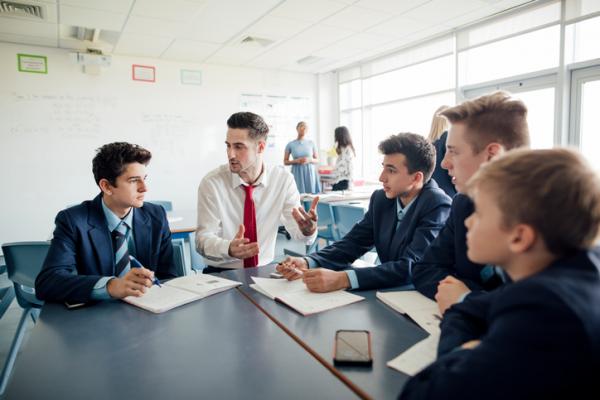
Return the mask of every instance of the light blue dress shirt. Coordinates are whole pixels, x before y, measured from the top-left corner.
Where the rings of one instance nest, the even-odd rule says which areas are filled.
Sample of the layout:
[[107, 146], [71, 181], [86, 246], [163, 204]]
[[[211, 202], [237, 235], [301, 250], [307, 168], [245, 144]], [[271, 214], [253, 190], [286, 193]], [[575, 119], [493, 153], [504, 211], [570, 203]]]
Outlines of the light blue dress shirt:
[[[132, 222], [133, 218], [134, 208], [131, 208], [130, 212], [122, 219], [117, 216], [114, 212], [107, 207], [102, 199], [102, 206], [108, 228], [111, 233], [118, 228], [120, 224], [124, 223], [129, 227], [127, 239], [128, 243], [128, 249], [130, 254], [135, 256], [135, 246], [133, 238], [133, 226]], [[101, 277], [94, 286], [91, 295], [91, 300], [103, 300], [112, 299], [106, 287], [109, 280], [116, 276]]]
[[[398, 229], [405, 215], [410, 207], [413, 203], [416, 198], [411, 200], [404, 208], [398, 197], [396, 201], [397, 222], [396, 226], [396, 230]], [[345, 270], [348, 277], [350, 284], [350, 289], [358, 289], [359, 285], [356, 273], [353, 269]], [[309, 268], [315, 268], [319, 267], [319, 263], [310, 257], [305, 257]], [[379, 258], [377, 258], [377, 264], [379, 264]]]

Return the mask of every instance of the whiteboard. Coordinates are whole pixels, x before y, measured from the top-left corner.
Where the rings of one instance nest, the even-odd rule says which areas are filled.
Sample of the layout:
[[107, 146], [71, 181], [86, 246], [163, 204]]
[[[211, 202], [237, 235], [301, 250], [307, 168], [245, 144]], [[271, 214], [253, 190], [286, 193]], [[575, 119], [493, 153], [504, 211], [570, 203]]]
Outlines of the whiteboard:
[[[157, 83], [131, 81], [131, 64], [140, 63], [139, 59], [114, 56], [111, 67], [98, 76], [83, 75], [79, 66], [69, 63], [68, 52], [63, 50], [0, 44], [0, 56], [4, 60], [16, 59], [16, 52], [48, 55], [48, 75], [18, 73], [15, 63], [0, 63], [0, 176], [3, 184], [0, 199], [0, 243], [25, 240], [44, 240], [51, 237], [56, 213], [66, 207], [94, 197], [99, 191], [93, 179], [91, 164], [96, 149], [106, 143], [124, 141], [138, 144], [150, 150], [153, 155], [149, 168], [147, 200], [172, 200], [175, 210], [190, 211], [196, 208], [198, 183], [207, 172], [226, 162], [225, 139], [227, 117], [241, 109], [240, 97], [244, 93], [260, 93], [264, 95], [306, 99], [309, 118], [315, 114], [316, 78], [311, 74], [279, 73], [263, 70], [178, 63], [147, 59], [142, 63], [156, 66]], [[182, 85], [180, 78], [180, 69], [202, 69], [203, 85]], [[272, 162], [281, 164], [284, 156], [272, 154]]]

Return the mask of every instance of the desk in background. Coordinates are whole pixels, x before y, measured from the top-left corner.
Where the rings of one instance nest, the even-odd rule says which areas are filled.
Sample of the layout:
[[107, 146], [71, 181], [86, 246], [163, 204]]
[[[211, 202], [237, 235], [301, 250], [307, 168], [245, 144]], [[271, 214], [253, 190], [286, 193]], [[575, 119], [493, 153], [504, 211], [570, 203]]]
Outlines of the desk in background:
[[[277, 303], [252, 289], [247, 285], [252, 283], [251, 276], [268, 277], [270, 272], [274, 271], [275, 265], [229, 271], [219, 274], [225, 278], [237, 280], [245, 284], [238, 289], [243, 292], [276, 321], [288, 330], [329, 364], [372, 398], [377, 399], [396, 399], [409, 377], [386, 366], [386, 363], [416, 343], [428, 336], [426, 332], [376, 299], [374, 291], [354, 292], [367, 299], [358, 303], [310, 316], [304, 317], [281, 303]], [[358, 367], [333, 367], [334, 332], [340, 329], [348, 329], [367, 330], [371, 332], [373, 363], [372, 368]]]
[[158, 315], [118, 301], [109, 301], [76, 310], [68, 310], [61, 304], [45, 304], [26, 345], [17, 359], [14, 372], [6, 392], [6, 399], [197, 399], [201, 398], [214, 399], [346, 399], [357, 398], [354, 393], [293, 340], [237, 290], [233, 289]]

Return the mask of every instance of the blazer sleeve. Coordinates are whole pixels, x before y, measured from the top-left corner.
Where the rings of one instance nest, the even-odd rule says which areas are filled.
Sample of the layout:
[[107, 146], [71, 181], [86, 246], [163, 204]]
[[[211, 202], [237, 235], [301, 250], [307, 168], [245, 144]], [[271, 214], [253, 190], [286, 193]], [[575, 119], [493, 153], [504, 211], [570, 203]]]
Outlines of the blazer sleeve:
[[341, 239], [319, 251], [308, 256], [319, 264], [319, 266], [335, 270], [349, 269], [351, 263], [371, 249], [374, 245], [373, 202], [373, 195], [369, 204], [369, 208], [363, 219], [359, 222]]
[[478, 292], [467, 296], [463, 302], [455, 304], [446, 311], [440, 326], [443, 332], [438, 347], [438, 356], [452, 352], [468, 341], [479, 339], [484, 335], [487, 329], [487, 318], [489, 311], [491, 302], [497, 293], [482, 292]]
[[160, 242], [158, 258], [158, 263], [156, 273], [156, 277], [159, 279], [169, 279], [177, 277], [174, 259], [173, 248], [171, 238], [171, 233], [166, 215], [166, 211], [161, 207], [160, 208], [159, 216], [161, 221], [160, 238]]
[[[582, 378], [580, 374], [587, 369], [585, 357], [591, 353], [581, 322], [561, 300], [551, 294], [550, 290], [530, 287], [524, 291], [504, 293], [501, 305], [495, 301], [489, 323], [479, 345], [471, 350], [460, 349], [441, 356], [438, 360], [409, 380], [399, 399], [425, 399], [454, 398], [466, 399], [497, 398], [563, 398], [562, 394], [553, 391], [565, 386], [570, 391], [576, 391]], [[447, 333], [442, 327], [442, 337]]]
[[55, 220], [56, 226], [48, 253], [41, 271], [37, 277], [35, 283], [36, 297], [42, 301], [84, 303], [89, 301], [92, 288], [102, 276], [98, 275], [78, 275], [77, 264], [77, 253], [78, 249], [76, 241], [77, 233], [67, 211], [60, 211]]
[[409, 282], [411, 265], [420, 260], [428, 247], [442, 229], [450, 211], [450, 203], [447, 197], [444, 195], [432, 201], [433, 204], [419, 220], [418, 224], [409, 243], [402, 252], [398, 260], [383, 263], [375, 268], [355, 268], [360, 289], [364, 290], [384, 288], [398, 286]]

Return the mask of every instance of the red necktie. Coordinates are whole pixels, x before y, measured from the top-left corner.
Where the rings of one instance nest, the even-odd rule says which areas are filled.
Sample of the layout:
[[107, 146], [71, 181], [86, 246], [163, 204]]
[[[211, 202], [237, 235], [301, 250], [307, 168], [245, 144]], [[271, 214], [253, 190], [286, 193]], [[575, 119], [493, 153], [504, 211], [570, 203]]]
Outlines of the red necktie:
[[[255, 208], [255, 204], [252, 198], [254, 186], [248, 185], [242, 185], [246, 194], [244, 205], [244, 224], [245, 230], [244, 237], [249, 239], [250, 243], [257, 242], [256, 212]], [[244, 259], [244, 268], [256, 267], [258, 264], [258, 255], [257, 255]]]

